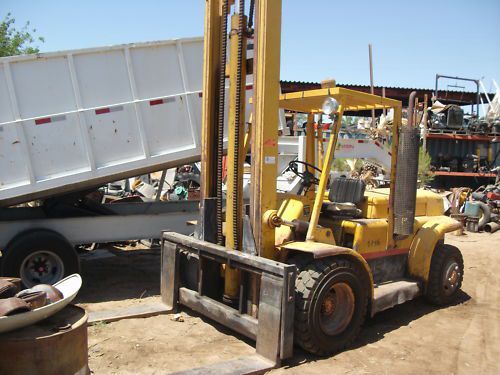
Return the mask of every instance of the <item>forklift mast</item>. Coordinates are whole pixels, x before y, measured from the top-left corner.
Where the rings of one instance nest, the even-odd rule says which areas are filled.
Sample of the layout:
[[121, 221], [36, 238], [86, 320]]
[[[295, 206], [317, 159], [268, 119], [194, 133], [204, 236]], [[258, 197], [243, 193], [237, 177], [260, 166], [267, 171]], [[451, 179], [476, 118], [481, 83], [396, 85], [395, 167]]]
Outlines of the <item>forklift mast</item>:
[[[238, 251], [242, 251], [243, 216], [243, 165], [245, 157], [245, 134], [251, 138], [251, 196], [249, 213], [253, 237], [260, 256], [272, 258], [274, 250], [274, 228], [265, 222], [266, 214], [277, 209], [275, 179], [277, 171], [277, 150], [279, 101], [281, 0], [250, 2], [250, 18], [255, 13], [255, 31], [248, 27], [250, 21], [245, 15], [245, 1], [241, 0], [236, 4], [230, 0], [207, 0], [206, 4], [203, 85], [201, 203], [202, 230], [200, 238]], [[253, 125], [245, 133], [245, 116], [246, 56], [247, 38], [254, 32], [254, 53], [252, 74], [254, 78]], [[227, 184], [225, 219], [222, 210], [222, 150], [226, 94], [225, 85], [229, 77], [228, 117]], [[237, 296], [238, 274], [228, 267], [225, 272], [225, 296], [229, 301]], [[239, 9], [230, 17], [229, 44], [229, 63], [226, 62], [227, 48], [227, 19], [231, 5]], [[223, 236], [223, 224], [225, 220], [225, 236]]]

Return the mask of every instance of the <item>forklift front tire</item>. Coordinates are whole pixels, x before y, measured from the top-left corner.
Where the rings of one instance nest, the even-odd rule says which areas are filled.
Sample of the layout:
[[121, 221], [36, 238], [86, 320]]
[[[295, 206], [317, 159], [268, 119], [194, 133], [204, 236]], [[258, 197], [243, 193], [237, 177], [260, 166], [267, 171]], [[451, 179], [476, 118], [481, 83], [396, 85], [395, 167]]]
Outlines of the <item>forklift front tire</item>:
[[342, 350], [352, 343], [359, 332], [366, 316], [369, 290], [362, 270], [352, 261], [342, 258], [328, 258], [313, 261], [300, 270], [296, 282], [295, 339], [296, 343], [305, 350], [313, 354], [325, 356]]
[[457, 247], [447, 244], [441, 244], [437, 245], [432, 256], [428, 283], [426, 293], [426, 299], [431, 303], [438, 306], [446, 305], [454, 301], [462, 284], [464, 272], [464, 267], [462, 254]]

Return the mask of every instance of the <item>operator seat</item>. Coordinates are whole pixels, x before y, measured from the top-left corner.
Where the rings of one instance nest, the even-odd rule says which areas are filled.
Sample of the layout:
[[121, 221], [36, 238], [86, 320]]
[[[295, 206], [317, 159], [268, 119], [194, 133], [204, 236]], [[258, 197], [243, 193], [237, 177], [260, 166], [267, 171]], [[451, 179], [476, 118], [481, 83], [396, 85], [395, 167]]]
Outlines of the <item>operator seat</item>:
[[328, 197], [330, 202], [323, 203], [322, 209], [322, 213], [331, 217], [354, 218], [359, 218], [362, 214], [361, 210], [356, 206], [363, 201], [366, 185], [364, 181], [357, 179], [343, 177], [333, 178]]

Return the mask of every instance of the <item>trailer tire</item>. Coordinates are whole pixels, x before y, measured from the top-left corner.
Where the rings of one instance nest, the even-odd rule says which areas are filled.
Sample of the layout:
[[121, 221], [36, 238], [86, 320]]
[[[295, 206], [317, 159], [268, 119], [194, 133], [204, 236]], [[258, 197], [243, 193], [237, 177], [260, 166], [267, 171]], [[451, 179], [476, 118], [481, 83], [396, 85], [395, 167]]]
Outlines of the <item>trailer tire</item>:
[[23, 232], [10, 241], [3, 253], [1, 267], [1, 275], [8, 276], [20, 277], [24, 286], [29, 288], [34, 285], [42, 283], [47, 284], [53, 284], [65, 277], [74, 273], [79, 273], [80, 269], [79, 258], [74, 248], [65, 237], [58, 233], [50, 230], [42, 229], [36, 229]]
[[463, 258], [461, 253], [457, 247], [447, 244], [440, 243], [436, 247], [432, 256], [428, 283], [426, 291], [426, 299], [431, 303], [438, 306], [446, 305], [454, 301], [457, 296], [463, 280], [464, 268]]
[[295, 342], [306, 351], [319, 356], [326, 356], [342, 350], [351, 344], [358, 334], [367, 314], [368, 298], [366, 276], [360, 268], [353, 261], [343, 258], [328, 258], [313, 261], [307, 265], [299, 272], [296, 283], [295, 323], [294, 328]]

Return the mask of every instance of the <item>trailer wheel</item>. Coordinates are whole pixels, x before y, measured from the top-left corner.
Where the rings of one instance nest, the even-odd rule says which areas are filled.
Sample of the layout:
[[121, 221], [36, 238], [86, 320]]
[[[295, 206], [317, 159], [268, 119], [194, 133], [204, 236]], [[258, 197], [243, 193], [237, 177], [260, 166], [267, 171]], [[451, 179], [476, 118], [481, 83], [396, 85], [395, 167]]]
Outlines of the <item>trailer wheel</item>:
[[346, 259], [332, 259], [316, 260], [308, 264], [300, 271], [296, 283], [295, 338], [297, 344], [310, 353], [323, 356], [337, 352], [347, 347], [355, 338], [359, 332], [366, 316], [368, 299], [366, 276], [355, 263]]
[[40, 283], [47, 284], [53, 284], [68, 275], [79, 272], [79, 259], [77, 254], [72, 245], [61, 235], [53, 231], [40, 229], [42, 230], [31, 230], [20, 234], [13, 239], [8, 245], [3, 254], [1, 268], [1, 274], [4, 276], [11, 276], [20, 277], [24, 286], [28, 288]]
[[457, 247], [447, 244], [438, 244], [436, 247], [432, 256], [428, 283], [426, 293], [426, 299], [433, 304], [440, 306], [448, 304], [454, 301], [462, 284], [464, 271], [463, 256]]

